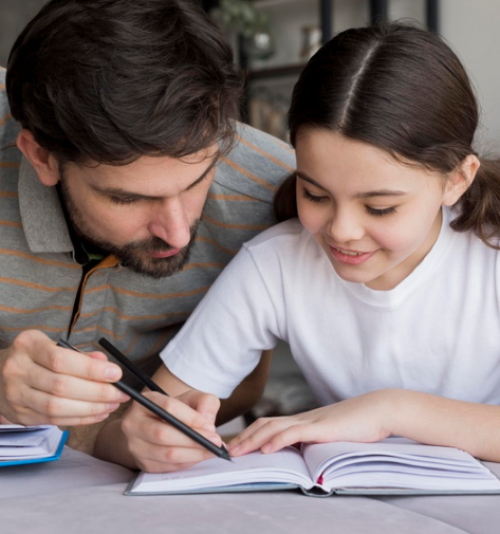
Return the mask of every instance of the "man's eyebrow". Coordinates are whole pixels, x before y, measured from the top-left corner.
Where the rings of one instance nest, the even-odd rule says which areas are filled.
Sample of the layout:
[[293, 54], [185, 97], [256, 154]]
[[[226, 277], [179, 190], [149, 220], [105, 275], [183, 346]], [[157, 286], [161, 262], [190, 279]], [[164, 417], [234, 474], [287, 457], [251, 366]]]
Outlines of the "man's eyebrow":
[[[154, 201], [163, 199], [163, 196], [143, 195], [145, 194], [136, 193], [117, 187], [110, 187], [110, 188], [94, 185], [92, 188], [100, 192], [119, 197], [125, 197], [132, 200], [149, 200]], [[186, 188], [185, 187], [184, 191], [188, 191], [192, 189], [206, 178], [206, 177], [216, 164], [218, 160], [218, 157], [215, 157], [211, 163], [199, 178], [198, 178]]]
[[[354, 194], [354, 198], [359, 198], [363, 199], [368, 198], [383, 196], [402, 196], [407, 194], [407, 192], [398, 190], [384, 189], [377, 190], [362, 192], [355, 195]], [[323, 186], [316, 181], [310, 177], [301, 172], [297, 172], [296, 175], [301, 179], [308, 182], [317, 187], [325, 191], [327, 191]]]

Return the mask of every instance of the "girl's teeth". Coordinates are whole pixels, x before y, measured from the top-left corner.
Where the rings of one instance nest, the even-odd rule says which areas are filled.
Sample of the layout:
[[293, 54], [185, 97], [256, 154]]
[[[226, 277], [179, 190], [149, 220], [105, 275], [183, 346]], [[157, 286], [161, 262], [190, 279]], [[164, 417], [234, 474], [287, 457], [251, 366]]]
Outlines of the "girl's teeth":
[[362, 254], [362, 253], [347, 251], [341, 250], [343, 249], [338, 249], [339, 251], [345, 255], [352, 256], [357, 256]]

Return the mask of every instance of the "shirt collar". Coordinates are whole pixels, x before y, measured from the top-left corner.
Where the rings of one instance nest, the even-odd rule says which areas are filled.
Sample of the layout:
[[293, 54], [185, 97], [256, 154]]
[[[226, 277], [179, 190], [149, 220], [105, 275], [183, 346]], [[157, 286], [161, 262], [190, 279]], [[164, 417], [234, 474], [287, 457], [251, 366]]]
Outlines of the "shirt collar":
[[20, 212], [24, 231], [29, 248], [34, 253], [74, 253], [74, 249], [69, 231], [55, 187], [48, 187], [41, 183], [34, 169], [28, 161], [23, 156], [19, 173], [19, 184], [18, 188]]

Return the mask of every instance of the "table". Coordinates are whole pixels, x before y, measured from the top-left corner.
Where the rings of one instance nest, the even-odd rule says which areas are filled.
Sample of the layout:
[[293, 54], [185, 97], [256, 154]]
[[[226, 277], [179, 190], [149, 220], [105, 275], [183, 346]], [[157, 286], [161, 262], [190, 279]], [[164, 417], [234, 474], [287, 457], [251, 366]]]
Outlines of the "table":
[[[128, 469], [98, 460], [65, 446], [61, 459], [56, 462], [0, 469], [0, 534], [116, 534], [224, 534], [310, 534], [314, 532], [353, 534], [496, 534], [500, 531], [500, 496], [366, 497], [348, 496], [325, 498], [310, 498], [294, 492], [168, 496], [127, 497], [122, 494], [133, 473]], [[500, 464], [487, 463], [488, 467], [500, 478]]]

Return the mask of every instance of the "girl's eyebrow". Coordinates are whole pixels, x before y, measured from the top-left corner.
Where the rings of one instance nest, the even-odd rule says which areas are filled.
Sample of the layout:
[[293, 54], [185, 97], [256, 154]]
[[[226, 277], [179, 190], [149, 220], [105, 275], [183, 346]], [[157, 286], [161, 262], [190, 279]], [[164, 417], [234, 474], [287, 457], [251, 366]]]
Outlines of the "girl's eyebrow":
[[[367, 198], [383, 196], [402, 196], [407, 194], [407, 192], [398, 190], [384, 189], [376, 190], [358, 193], [353, 197], [363, 199]], [[310, 183], [315, 186], [327, 192], [327, 189], [316, 181], [310, 177], [303, 173], [297, 171], [296, 174], [299, 178]]]
[[327, 191], [323, 186], [310, 177], [303, 173], [298, 171], [296, 171], [296, 176], [301, 179], [308, 182], [317, 187], [323, 190]]

